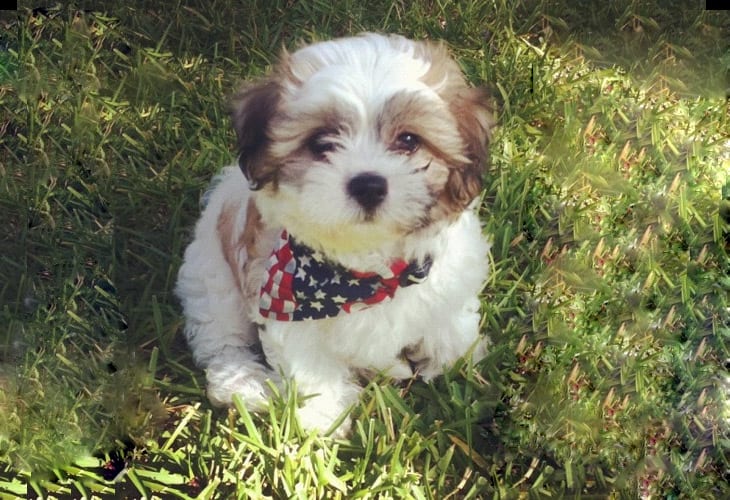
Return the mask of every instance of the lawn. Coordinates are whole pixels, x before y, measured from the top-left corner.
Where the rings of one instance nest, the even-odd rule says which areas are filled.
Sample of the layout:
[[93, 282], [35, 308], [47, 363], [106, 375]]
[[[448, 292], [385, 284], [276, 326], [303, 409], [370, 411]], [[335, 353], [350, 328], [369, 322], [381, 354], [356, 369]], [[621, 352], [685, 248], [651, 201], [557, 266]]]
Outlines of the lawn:
[[[0, 498], [542, 498], [730, 498], [730, 11], [704, 11], [703, 3], [674, 0], [623, 1], [590, 4], [579, 0], [362, 2], [181, 0], [176, 2], [80, 3], [0, 12], [0, 363]], [[340, 440], [303, 433], [292, 416], [297, 397], [281, 393], [269, 414], [250, 415], [240, 403], [230, 410], [211, 408], [204, 395], [204, 376], [193, 364], [182, 337], [182, 315], [171, 290], [199, 208], [200, 195], [217, 169], [234, 160], [234, 140], [225, 102], [243, 80], [263, 74], [283, 47], [367, 30], [446, 40], [472, 83], [489, 87], [500, 111], [479, 211], [493, 243], [493, 271], [483, 293], [483, 332], [493, 341], [490, 355], [476, 366], [459, 366], [429, 385], [417, 379], [397, 386], [381, 378], [369, 384], [357, 408], [351, 438]]]

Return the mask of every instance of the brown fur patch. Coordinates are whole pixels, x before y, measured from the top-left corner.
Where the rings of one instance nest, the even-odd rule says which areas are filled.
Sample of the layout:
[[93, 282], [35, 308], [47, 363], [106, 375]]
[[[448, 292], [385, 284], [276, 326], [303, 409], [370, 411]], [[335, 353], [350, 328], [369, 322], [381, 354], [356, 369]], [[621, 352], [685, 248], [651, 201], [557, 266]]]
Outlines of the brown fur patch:
[[400, 92], [389, 98], [385, 104], [378, 119], [378, 126], [382, 141], [387, 144], [393, 143], [399, 133], [408, 132], [417, 134], [429, 149], [433, 149], [438, 156], [451, 157], [452, 162], [462, 155], [463, 146], [461, 137], [455, 129], [456, 121], [451, 115], [446, 107], [413, 93], [405, 92]]
[[261, 215], [254, 201], [251, 199], [248, 203], [246, 214], [246, 221], [244, 229], [239, 238], [239, 244], [245, 247], [249, 260], [263, 256], [266, 250], [261, 248], [261, 236], [264, 226]]
[[488, 148], [491, 137], [491, 130], [493, 126], [493, 110], [488, 92], [482, 88], [463, 88], [453, 98], [448, 101], [452, 112], [458, 119], [459, 131], [465, 141], [467, 149], [467, 156], [472, 162], [483, 166], [486, 162], [488, 157]]
[[459, 79], [459, 84], [441, 92], [446, 105], [441, 106], [418, 95], [404, 92], [396, 94], [387, 101], [379, 118], [379, 127], [382, 140], [387, 143], [394, 141], [398, 134], [406, 131], [417, 134], [422, 140], [421, 149], [414, 154], [424, 156], [423, 164], [432, 163], [429, 172], [433, 173], [434, 179], [431, 185], [439, 195], [439, 209], [431, 214], [436, 217], [460, 212], [481, 192], [483, 171], [487, 161], [487, 150], [491, 125], [491, 108], [485, 92], [481, 89], [467, 87], [460, 75], [456, 75]]
[[465, 156], [469, 159], [469, 163], [451, 171], [445, 192], [445, 204], [458, 208], [463, 208], [478, 195], [482, 187], [482, 178], [488, 159], [488, 148], [492, 123], [492, 109], [486, 91], [480, 88], [463, 88], [448, 99], [451, 111], [458, 121], [458, 128], [466, 146]]
[[[217, 221], [217, 231], [220, 239], [224, 257], [233, 274], [237, 278], [236, 282], [241, 291], [244, 277], [246, 263], [262, 255], [262, 250], [258, 247], [261, 240], [260, 236], [263, 230], [263, 223], [259, 212], [253, 200], [249, 200], [246, 213], [246, 219], [243, 230], [239, 231], [237, 227], [239, 206], [232, 202], [226, 203], [223, 207]], [[245, 249], [245, 255], [242, 260], [240, 250]]]
[[[218, 218], [216, 227], [224, 257], [235, 277], [240, 278], [241, 267], [239, 266], [237, 253], [238, 245], [233, 240], [237, 216], [238, 207], [233, 203], [226, 203], [223, 207]], [[236, 279], [239, 290], [241, 288], [240, 279]]]
[[276, 180], [276, 169], [271, 163], [266, 161], [268, 146], [270, 142], [270, 124], [279, 104], [281, 88], [274, 78], [270, 78], [256, 84], [245, 87], [235, 96], [232, 102], [232, 122], [238, 138], [239, 160], [240, 167], [254, 190]]
[[488, 94], [483, 88], [469, 88], [459, 67], [449, 54], [445, 44], [423, 43], [419, 45], [423, 57], [430, 62], [430, 68], [421, 81], [435, 89], [448, 105], [451, 113], [456, 120], [465, 149], [462, 154], [468, 159], [468, 163], [456, 165], [451, 169], [446, 187], [440, 201], [445, 207], [457, 211], [462, 209], [481, 191], [483, 171], [487, 162], [491, 127], [493, 126], [492, 109]]

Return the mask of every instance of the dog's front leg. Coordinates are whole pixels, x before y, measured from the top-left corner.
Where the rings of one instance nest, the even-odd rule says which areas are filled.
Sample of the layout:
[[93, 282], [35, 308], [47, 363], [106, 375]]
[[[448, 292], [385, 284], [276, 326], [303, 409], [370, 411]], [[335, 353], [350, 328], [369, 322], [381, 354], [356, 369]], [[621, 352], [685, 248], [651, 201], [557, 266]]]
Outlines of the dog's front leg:
[[356, 403], [361, 389], [354, 381], [348, 364], [328, 348], [326, 336], [305, 327], [289, 329], [280, 325], [269, 325], [261, 334], [262, 345], [268, 361], [274, 369], [279, 371], [284, 379], [290, 381], [300, 396], [300, 406], [297, 411], [300, 424], [305, 430], [316, 430], [322, 434], [331, 431], [334, 437], [343, 437], [349, 432], [351, 421], [349, 415], [345, 416], [341, 423], [333, 429], [334, 424]]
[[[331, 436], [340, 438], [345, 437], [351, 428], [351, 419], [349, 412], [358, 399], [360, 387], [353, 383], [348, 381], [349, 371], [336, 373], [337, 379], [333, 378], [326, 382], [318, 375], [308, 380], [302, 376], [296, 378], [298, 391], [303, 400], [297, 411], [297, 415], [302, 428], [309, 430], [316, 430], [321, 433], [331, 432]], [[342, 421], [334, 428], [333, 427], [341, 417]]]

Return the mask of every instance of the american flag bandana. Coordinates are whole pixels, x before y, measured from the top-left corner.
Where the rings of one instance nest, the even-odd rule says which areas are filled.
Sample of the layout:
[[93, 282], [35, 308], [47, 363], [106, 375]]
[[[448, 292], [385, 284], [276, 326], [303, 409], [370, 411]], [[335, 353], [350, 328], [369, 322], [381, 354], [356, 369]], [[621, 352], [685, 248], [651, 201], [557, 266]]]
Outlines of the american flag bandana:
[[327, 261], [321, 253], [298, 243], [284, 229], [267, 263], [267, 279], [261, 289], [259, 309], [262, 317], [284, 321], [297, 321], [335, 317], [343, 311], [349, 313], [363, 309], [392, 298], [398, 288], [420, 283], [427, 278], [432, 262], [429, 256], [422, 263], [397, 260], [389, 266], [390, 276], [384, 276], [371, 272], [365, 273], [347, 269], [339, 264]]

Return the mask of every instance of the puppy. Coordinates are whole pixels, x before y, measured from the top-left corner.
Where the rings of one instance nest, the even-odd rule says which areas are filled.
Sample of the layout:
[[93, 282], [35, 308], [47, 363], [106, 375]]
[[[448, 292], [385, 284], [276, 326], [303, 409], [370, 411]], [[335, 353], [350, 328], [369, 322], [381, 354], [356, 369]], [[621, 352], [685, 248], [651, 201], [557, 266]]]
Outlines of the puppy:
[[360, 390], [355, 375], [375, 371], [403, 380], [417, 374], [430, 380], [465, 354], [481, 359], [485, 349], [479, 334], [479, 293], [488, 275], [488, 245], [472, 206], [479, 193], [492, 120], [485, 91], [467, 86], [459, 68], [442, 44], [412, 41], [399, 36], [367, 34], [309, 45], [291, 54], [285, 53], [270, 76], [243, 89], [233, 100], [233, 122], [238, 139], [239, 165], [225, 168], [214, 182], [181, 267], [176, 289], [186, 317], [185, 333], [197, 364], [206, 369], [208, 398], [215, 404], [231, 404], [233, 394], [239, 394], [249, 409], [260, 410], [266, 406], [268, 384], [292, 380], [304, 398], [297, 417], [304, 428], [344, 435], [350, 426], [349, 417], [335, 429], [330, 428], [356, 401]]

